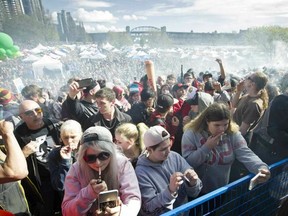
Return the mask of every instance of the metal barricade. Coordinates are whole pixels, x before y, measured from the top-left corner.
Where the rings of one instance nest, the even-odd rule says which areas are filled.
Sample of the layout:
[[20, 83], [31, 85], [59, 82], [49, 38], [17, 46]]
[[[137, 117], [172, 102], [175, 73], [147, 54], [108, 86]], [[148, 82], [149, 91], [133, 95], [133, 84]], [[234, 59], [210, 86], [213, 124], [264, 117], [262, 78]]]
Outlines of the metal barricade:
[[265, 183], [257, 185], [254, 189], [250, 190], [248, 189], [250, 180], [255, 175], [250, 174], [242, 178], [216, 190], [209, 193], [187, 203], [166, 213], [161, 215], [164, 216], [181, 215], [190, 211], [189, 215], [194, 216], [214, 215], [219, 216], [228, 216], [241, 215], [245, 216], [249, 215], [258, 216], [271, 216], [275, 215], [282, 199], [288, 196], [288, 158], [270, 166], [271, 178]]

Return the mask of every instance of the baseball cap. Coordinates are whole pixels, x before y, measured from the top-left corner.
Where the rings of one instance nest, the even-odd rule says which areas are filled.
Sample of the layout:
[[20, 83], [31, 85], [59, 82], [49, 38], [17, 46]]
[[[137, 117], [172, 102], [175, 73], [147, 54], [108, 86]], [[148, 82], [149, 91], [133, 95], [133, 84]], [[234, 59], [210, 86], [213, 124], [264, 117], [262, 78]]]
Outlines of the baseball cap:
[[202, 75], [203, 79], [207, 78], [205, 77], [212, 78], [212, 74], [210, 72], [206, 71], [203, 75], [203, 77]]
[[13, 98], [13, 94], [8, 90], [3, 88], [0, 88], [0, 104], [5, 105], [9, 103]]
[[187, 99], [186, 102], [190, 105], [198, 105], [199, 101], [198, 103], [198, 99], [199, 95], [198, 97], [198, 92], [196, 92], [193, 97], [194, 98]]
[[178, 83], [174, 85], [172, 89], [173, 92], [176, 91], [181, 88], [187, 89], [189, 86], [185, 84], [182, 83]]
[[84, 89], [83, 90], [84, 93], [87, 93], [91, 90], [95, 88], [98, 84], [96, 80], [92, 80], [94, 81], [91, 83], [92, 84], [88, 86]]
[[107, 128], [100, 126], [94, 126], [85, 130], [82, 136], [81, 141], [80, 143], [82, 144], [88, 142], [95, 141], [99, 142], [103, 142], [106, 144], [113, 144], [113, 138], [111, 133]]
[[161, 108], [162, 109], [168, 108], [169, 107], [173, 105], [174, 103], [174, 99], [172, 95], [168, 94], [160, 94], [157, 99], [157, 107]]
[[170, 138], [170, 135], [166, 129], [161, 126], [158, 125], [150, 127], [145, 133], [144, 136], [144, 144], [146, 148], [149, 147], [154, 146], [160, 143], [169, 138]]

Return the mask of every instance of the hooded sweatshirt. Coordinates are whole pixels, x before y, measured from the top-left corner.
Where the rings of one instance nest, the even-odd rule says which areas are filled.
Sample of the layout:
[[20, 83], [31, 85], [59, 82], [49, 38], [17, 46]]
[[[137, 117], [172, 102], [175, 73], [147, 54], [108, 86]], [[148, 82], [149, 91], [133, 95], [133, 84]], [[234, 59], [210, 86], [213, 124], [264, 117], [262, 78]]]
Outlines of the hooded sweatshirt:
[[191, 167], [178, 153], [171, 151], [169, 154], [167, 159], [161, 163], [154, 163], [149, 160], [146, 156], [142, 154], [139, 158], [136, 167], [136, 173], [138, 180], [141, 192], [142, 198], [142, 206], [139, 215], [157, 216], [181, 205], [187, 202], [187, 195], [191, 197], [196, 197], [200, 193], [202, 186], [202, 182], [198, 178], [197, 185], [190, 187], [186, 181], [181, 185], [176, 196], [172, 195], [169, 190], [168, 186], [170, 182], [170, 177], [173, 173], [178, 172], [184, 173], [187, 169], [191, 169]]

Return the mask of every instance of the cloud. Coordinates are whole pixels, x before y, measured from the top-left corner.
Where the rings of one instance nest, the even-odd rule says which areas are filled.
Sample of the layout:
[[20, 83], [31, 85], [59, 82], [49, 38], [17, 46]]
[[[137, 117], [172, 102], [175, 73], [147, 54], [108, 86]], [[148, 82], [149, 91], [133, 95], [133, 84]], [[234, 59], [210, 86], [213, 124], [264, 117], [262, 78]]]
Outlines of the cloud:
[[126, 30], [122, 28], [118, 28], [114, 26], [107, 26], [99, 24], [98, 24], [94, 26], [88, 24], [84, 24], [85, 31], [88, 33], [94, 33], [107, 32], [111, 31], [112, 32], [122, 32]]
[[74, 13], [73, 12], [74, 17], [79, 21], [85, 22], [89, 22], [106, 23], [117, 23], [115, 22], [119, 19], [115, 17], [114, 18], [113, 14], [108, 11], [97, 11], [99, 10], [88, 11], [84, 10], [86, 9], [80, 8]]
[[139, 16], [132, 14], [134, 15], [124, 15], [123, 18], [124, 20], [129, 21], [131, 20], [135, 21], [140, 20], [145, 20], [148, 18], [143, 16]]
[[82, 0], [78, 0], [74, 3], [79, 7], [90, 8], [107, 8], [113, 6], [114, 4], [102, 1], [96, 1]]

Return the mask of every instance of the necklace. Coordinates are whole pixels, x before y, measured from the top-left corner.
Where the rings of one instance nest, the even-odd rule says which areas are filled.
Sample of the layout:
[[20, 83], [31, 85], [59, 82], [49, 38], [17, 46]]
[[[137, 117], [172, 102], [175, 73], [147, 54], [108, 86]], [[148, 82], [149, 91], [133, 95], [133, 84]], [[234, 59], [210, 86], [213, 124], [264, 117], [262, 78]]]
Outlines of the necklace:
[[[116, 123], [116, 118], [112, 119], [111, 121], [107, 121], [102, 118], [101, 117], [101, 122], [103, 126], [109, 130], [115, 127]], [[109, 122], [109, 126], [105, 124], [107, 123], [104, 122]]]

